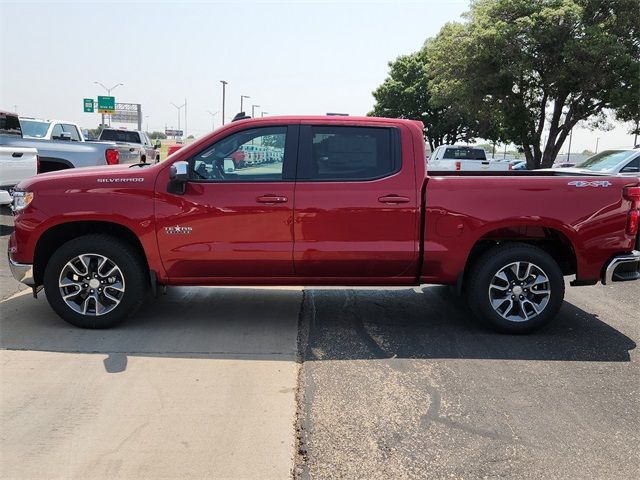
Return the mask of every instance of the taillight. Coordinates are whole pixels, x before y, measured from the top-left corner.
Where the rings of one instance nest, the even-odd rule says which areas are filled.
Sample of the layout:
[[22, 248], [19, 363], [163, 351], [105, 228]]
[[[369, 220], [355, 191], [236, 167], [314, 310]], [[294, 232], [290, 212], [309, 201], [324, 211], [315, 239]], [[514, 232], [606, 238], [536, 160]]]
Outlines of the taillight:
[[632, 187], [626, 187], [624, 190], [624, 197], [632, 202], [632, 207], [631, 211], [629, 211], [627, 220], [626, 231], [627, 235], [636, 235], [638, 231], [639, 222], [640, 216], [640, 186], [636, 186]]
[[119, 162], [119, 151], [115, 149], [107, 149], [105, 153], [106, 161], [108, 165], [117, 165]]
[[455, 163], [455, 167], [456, 171], [460, 171], [461, 169], [461, 161], [456, 161]]
[[640, 212], [637, 208], [629, 212], [628, 215], [626, 228], [626, 232], [628, 235], [635, 236], [638, 231]]
[[640, 202], [640, 186], [636, 186], [632, 187], [626, 187], [624, 190], [624, 197], [632, 201], [634, 205], [633, 204], [633, 208], [638, 208], [638, 206]]
[[513, 167], [511, 163], [508, 164], [508, 169], [509, 171], [513, 170], [512, 166]]

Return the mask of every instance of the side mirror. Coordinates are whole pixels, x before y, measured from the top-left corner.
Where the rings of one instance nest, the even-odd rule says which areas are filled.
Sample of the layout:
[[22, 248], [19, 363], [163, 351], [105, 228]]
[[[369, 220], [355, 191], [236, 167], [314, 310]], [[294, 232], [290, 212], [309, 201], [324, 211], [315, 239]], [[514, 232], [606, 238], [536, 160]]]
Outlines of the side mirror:
[[189, 163], [185, 161], [178, 161], [171, 165], [169, 174], [170, 182], [168, 187], [168, 191], [172, 193], [180, 194], [184, 194], [186, 190], [186, 184], [189, 178], [188, 170], [189, 168]]
[[235, 171], [235, 164], [232, 158], [225, 158], [224, 161], [223, 165], [224, 173], [234, 173]]
[[71, 133], [67, 132], [62, 132], [56, 137], [58, 140], [67, 141], [71, 141], [72, 138]]

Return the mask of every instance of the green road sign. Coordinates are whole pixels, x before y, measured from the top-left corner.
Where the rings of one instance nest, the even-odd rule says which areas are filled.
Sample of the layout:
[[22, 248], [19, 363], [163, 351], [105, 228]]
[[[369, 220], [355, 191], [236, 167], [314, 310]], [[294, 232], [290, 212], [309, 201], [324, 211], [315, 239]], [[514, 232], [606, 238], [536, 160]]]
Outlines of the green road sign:
[[98, 113], [115, 113], [115, 97], [111, 96], [98, 96]]
[[89, 113], [93, 113], [94, 111], [94, 100], [91, 98], [84, 98], [84, 112]]

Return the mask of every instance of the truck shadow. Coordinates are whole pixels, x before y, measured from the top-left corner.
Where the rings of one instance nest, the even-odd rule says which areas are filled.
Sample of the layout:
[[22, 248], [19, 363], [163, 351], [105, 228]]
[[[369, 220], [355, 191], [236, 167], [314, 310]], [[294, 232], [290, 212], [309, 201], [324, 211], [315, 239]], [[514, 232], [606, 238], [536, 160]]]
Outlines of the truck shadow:
[[258, 360], [337, 360], [395, 358], [436, 359], [440, 358], [626, 362], [630, 360], [629, 352], [637, 346], [632, 339], [574, 305], [565, 302], [557, 319], [548, 327], [534, 334], [522, 336], [501, 335], [479, 327], [465, 306], [444, 287], [427, 287], [419, 289], [280, 289], [216, 288], [169, 288], [169, 294], [149, 301], [138, 316], [111, 330], [82, 330], [66, 324], [53, 313], [44, 298], [34, 301], [26, 291], [0, 303], [0, 348], [12, 350], [105, 354], [105, 369], [113, 374], [125, 370], [129, 356], [154, 356], [188, 358], [214, 358]]
[[305, 292], [304, 308], [308, 310], [309, 321], [304, 360], [376, 359], [385, 358], [443, 359], [479, 359], [630, 362], [630, 352], [637, 346], [633, 340], [591, 314], [570, 303], [565, 301], [556, 319], [543, 329], [529, 335], [506, 335], [493, 332], [479, 325], [466, 305], [446, 287], [431, 286], [421, 289], [383, 290], [342, 290], [332, 291], [318, 290]]

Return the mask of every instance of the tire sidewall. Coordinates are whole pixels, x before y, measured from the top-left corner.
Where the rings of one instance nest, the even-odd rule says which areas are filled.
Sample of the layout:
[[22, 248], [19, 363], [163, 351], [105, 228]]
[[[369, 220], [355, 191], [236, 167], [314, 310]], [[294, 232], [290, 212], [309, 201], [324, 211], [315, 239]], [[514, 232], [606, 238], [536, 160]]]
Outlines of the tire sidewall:
[[[139, 262], [129, 246], [115, 238], [104, 236], [85, 236], [70, 241], [57, 250], [52, 256], [46, 267], [44, 277], [44, 286], [47, 299], [54, 311], [66, 321], [78, 327], [95, 329], [112, 327], [133, 314], [137, 309], [145, 294], [146, 286], [144, 275]], [[123, 297], [119, 305], [109, 313], [98, 316], [89, 316], [78, 313], [71, 309], [62, 298], [58, 285], [60, 273], [68, 261], [80, 255], [90, 253], [102, 255], [113, 261], [120, 269], [124, 278], [125, 290]]]
[[[553, 258], [541, 249], [528, 245], [519, 245], [506, 248], [496, 247], [484, 255], [473, 272], [468, 291], [469, 304], [476, 315], [490, 327], [504, 333], [528, 333], [538, 329], [545, 325], [555, 317], [562, 304], [564, 297], [564, 279], [561, 269]], [[533, 263], [542, 269], [549, 279], [551, 292], [549, 301], [542, 313], [529, 320], [519, 322], [509, 321], [496, 312], [491, 305], [489, 297], [489, 287], [495, 275], [503, 268], [510, 264], [519, 261]]]

